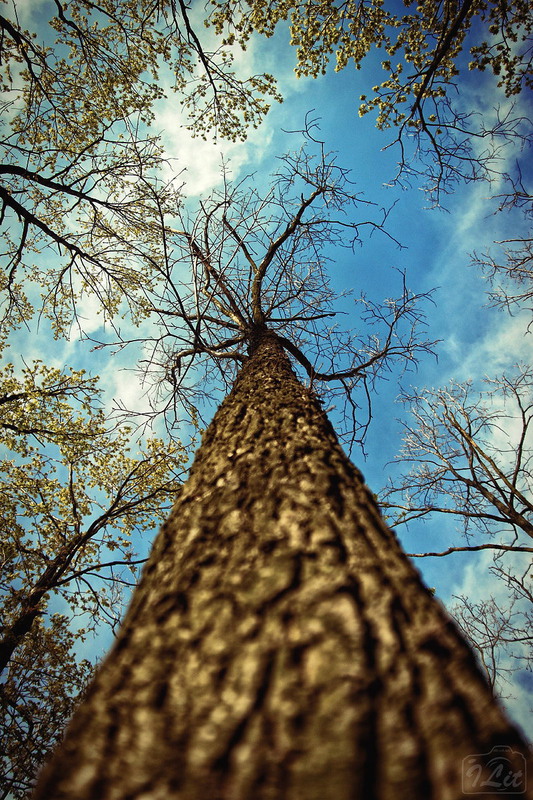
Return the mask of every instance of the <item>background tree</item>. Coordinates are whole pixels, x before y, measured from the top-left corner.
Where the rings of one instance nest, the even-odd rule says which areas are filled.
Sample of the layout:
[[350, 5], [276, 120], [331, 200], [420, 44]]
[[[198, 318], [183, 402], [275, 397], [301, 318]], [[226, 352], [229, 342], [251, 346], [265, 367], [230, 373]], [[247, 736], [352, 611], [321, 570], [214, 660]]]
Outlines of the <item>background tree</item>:
[[2, 756], [2, 791], [21, 798], [31, 784], [37, 767], [58, 738], [89, 673], [90, 663], [77, 655], [88, 635], [104, 624], [117, 625], [123, 609], [122, 588], [133, 586], [141, 559], [136, 554], [144, 531], [166, 515], [178, 488], [187, 458], [185, 449], [178, 444], [166, 445], [154, 438], [139, 446], [139, 452], [130, 455], [131, 429], [110, 425], [99, 402], [98, 382], [81, 371], [61, 371], [39, 363], [28, 365], [19, 378], [10, 363], [0, 377], [0, 442], [12, 456], [1, 461], [0, 520], [2, 531], [0, 587], [1, 618], [0, 655], [2, 714], [4, 726]]
[[94, 671], [94, 657], [84, 658], [80, 656], [79, 638], [69, 614], [48, 613], [45, 621], [40, 617], [36, 618], [29, 633], [25, 636], [15, 653], [9, 667], [8, 679], [0, 684], [1, 725], [0, 730], [0, 797], [5, 798], [27, 798], [31, 796], [37, 773], [62, 735], [66, 724], [79, 701], [88, 682]]
[[[376, 111], [378, 128], [396, 127], [397, 133], [394, 142], [400, 149], [398, 181], [423, 174], [430, 197], [436, 203], [460, 181], [492, 179], [501, 173], [503, 149], [506, 142], [531, 142], [531, 125], [527, 112], [512, 102], [532, 88], [531, 57], [531, 20], [527, 1], [517, 0], [510, 2], [434, 2], [406, 2], [402, 8], [376, 0], [352, 0], [339, 4], [332, 1], [304, 3], [286, 1], [266, 4], [252, 1], [241, 3], [230, 0], [211, 0], [211, 23], [220, 34], [225, 33], [227, 42], [246, 42], [254, 31], [271, 37], [279, 24], [289, 23], [291, 44], [296, 48], [296, 71], [299, 76], [316, 76], [324, 74], [330, 61], [334, 61], [336, 70], [342, 70], [352, 62], [357, 70], [375, 49], [385, 75], [376, 75], [375, 83], [360, 98], [359, 115]], [[490, 71], [496, 76], [501, 101], [494, 107], [472, 110], [472, 103], [462, 103], [463, 93], [457, 90], [459, 79], [463, 82], [469, 70]]]
[[[490, 597], [479, 604], [462, 596], [454, 610], [463, 629], [475, 644], [491, 681], [504, 694], [506, 676], [515, 669], [527, 668], [532, 658], [530, 626], [532, 607], [530, 582], [533, 529], [531, 424], [533, 419], [532, 372], [530, 367], [521, 367], [512, 375], [486, 381], [486, 390], [476, 393], [471, 383], [453, 384], [445, 389], [415, 391], [403, 396], [413, 422], [406, 423], [403, 447], [398, 460], [409, 469], [391, 482], [383, 494], [382, 503], [394, 527], [430, 516], [451, 518], [466, 542], [435, 552], [411, 553], [413, 557], [446, 556], [456, 552], [490, 550], [495, 556], [489, 572], [503, 581], [509, 592], [505, 604]], [[449, 542], [450, 528], [444, 527]]]
[[497, 563], [491, 569], [499, 578], [503, 578], [509, 586], [511, 597], [504, 603], [493, 596], [480, 602], [473, 602], [469, 597], [462, 595], [457, 597], [457, 603], [451, 608], [451, 612], [466, 637], [473, 646], [492, 688], [502, 697], [508, 696], [510, 679], [513, 673], [518, 670], [531, 671], [533, 659], [531, 634], [533, 618], [532, 610], [533, 600], [531, 589], [531, 565], [523, 565], [522, 574], [511, 574]]
[[[498, 534], [501, 541], [491, 546], [504, 550], [518, 548], [533, 537], [533, 526], [529, 518], [533, 510], [530, 498], [532, 484], [530, 430], [533, 418], [532, 372], [529, 367], [518, 368], [515, 375], [486, 381], [487, 389], [481, 393], [476, 393], [470, 383], [452, 384], [448, 389], [426, 390], [405, 394], [403, 400], [410, 407], [414, 423], [406, 424], [402, 451], [399, 458], [402, 463], [413, 465], [408, 475], [387, 490], [385, 497], [392, 498], [385, 506], [399, 511], [400, 520], [405, 522], [432, 513], [450, 514], [456, 517], [467, 540], [479, 531], [492, 540]], [[405, 496], [398, 502], [393, 502], [398, 493]], [[501, 534], [507, 534], [507, 543]]]
[[[365, 375], [374, 376], [376, 364], [394, 359], [409, 363], [427, 348], [404, 323], [421, 321], [410, 301], [371, 350], [327, 324], [331, 292], [320, 256], [325, 237], [355, 237], [360, 227], [352, 221], [355, 198], [345, 174], [320, 150], [317, 159], [301, 153], [286, 158], [267, 198], [231, 191], [204, 203], [186, 228], [171, 231], [178, 251], [186, 250], [192, 269], [192, 284], [178, 286], [172, 329], [164, 328], [153, 352], [167, 354], [173, 390], [179, 394], [200, 359], [211, 357], [226, 380], [226, 363], [242, 363], [235, 385], [208, 427], [188, 479], [155, 545], [116, 643], [78, 711], [55, 758], [43, 773], [35, 798], [126, 797], [142, 793], [173, 798], [289, 798], [456, 797], [488, 778], [493, 744], [509, 747], [511, 780], [522, 783], [527, 746], [503, 716], [462, 637], [426, 588], [381, 517], [360, 475], [345, 456], [315, 394], [296, 378], [287, 355], [315, 384], [339, 382], [352, 398], [352, 379], [365, 396]], [[463, 758], [474, 758], [473, 770], [462, 769]]]
[[[531, 222], [533, 218], [532, 196], [521, 176], [510, 189], [498, 196], [498, 211], [513, 212], [518, 211], [523, 219], [517, 221], [515, 216], [514, 233], [512, 238], [496, 242], [496, 255], [494, 250], [473, 254], [473, 264], [480, 268], [490, 283], [489, 297], [491, 304], [507, 311], [512, 314], [525, 311], [533, 313], [533, 239], [531, 235]], [[531, 331], [531, 316], [527, 328]]]
[[[89, 292], [97, 295], [104, 320], [113, 319], [122, 301], [127, 300], [134, 318], [139, 312], [136, 300], [144, 284], [155, 278], [161, 250], [161, 216], [177, 203], [177, 188], [162, 179], [164, 157], [158, 134], [147, 128], [154, 119], [154, 104], [164, 96], [163, 84], [179, 95], [181, 104], [188, 109], [191, 127], [198, 133], [240, 138], [249, 124], [257, 124], [269, 107], [262, 95], [274, 91], [271, 76], [255, 76], [242, 80], [233, 73], [231, 50], [206, 51], [192, 28], [186, 4], [172, 0], [143, 5], [126, 0], [98, 3], [80, 1], [49, 3], [49, 32], [44, 41], [18, 24], [15, 7], [11, 18], [0, 16], [2, 59], [0, 76], [4, 114], [0, 139], [0, 214], [6, 270], [2, 280], [3, 314], [9, 327], [30, 317], [34, 303], [42, 301], [26, 288], [31, 281], [44, 288], [44, 309], [61, 333], [68, 329], [75, 305]], [[54, 253], [52, 266], [46, 252]]]

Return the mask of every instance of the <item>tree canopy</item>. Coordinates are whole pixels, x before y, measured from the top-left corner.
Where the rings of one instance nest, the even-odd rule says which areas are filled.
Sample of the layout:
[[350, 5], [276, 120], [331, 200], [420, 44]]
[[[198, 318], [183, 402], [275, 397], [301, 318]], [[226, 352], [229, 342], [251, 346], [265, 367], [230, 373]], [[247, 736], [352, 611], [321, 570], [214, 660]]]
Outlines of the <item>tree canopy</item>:
[[[332, 285], [329, 254], [332, 247], [354, 249], [367, 231], [386, 236], [386, 212], [359, 195], [350, 175], [316, 138], [316, 124], [309, 118], [302, 147], [281, 157], [269, 187], [262, 192], [255, 188], [253, 175], [234, 184], [226, 174], [222, 189], [201, 200], [196, 209], [184, 205], [173, 227], [166, 227], [167, 279], [158, 283], [146, 297], [145, 312], [150, 317], [153, 334], [144, 340], [150, 348], [144, 366], [148, 380], [154, 384], [153, 414], [164, 412], [171, 424], [187, 406], [196, 413], [202, 395], [217, 383], [227, 390], [235, 375], [235, 369], [246, 357], [254, 329], [271, 328], [326, 403], [337, 396], [343, 404], [344, 432], [349, 443], [363, 442], [371, 415], [371, 394], [381, 374], [415, 368], [420, 355], [431, 350], [434, 342], [427, 338], [423, 303], [432, 293], [412, 293], [406, 285], [405, 275], [398, 274], [398, 297], [376, 302], [348, 290], [339, 292]], [[342, 323], [341, 302], [359, 311], [359, 327], [348, 331]], [[128, 339], [97, 340], [99, 348], [129, 345]]]
[[113, 319], [124, 297], [134, 318], [140, 314], [136, 299], [143, 282], [154, 278], [161, 256], [162, 216], [176, 207], [179, 185], [160, 176], [165, 160], [157, 131], [148, 129], [154, 121], [154, 104], [168, 92], [175, 92], [188, 113], [190, 127], [199, 134], [241, 138], [249, 125], [256, 125], [269, 108], [263, 94], [277, 95], [270, 75], [239, 78], [232, 70], [232, 55], [228, 47], [211, 52], [203, 47], [191, 25], [186, 4], [172, 0], [143, 5], [133, 0], [111, 0], [98, 3], [81, 1], [54, 4], [46, 35], [26, 30], [13, 18], [0, 17], [2, 60], [0, 78], [4, 113], [0, 144], [1, 220], [9, 225], [2, 235], [6, 266], [3, 282], [3, 312], [7, 325], [19, 324], [30, 316], [37, 299], [27, 286], [29, 280], [42, 287], [44, 311], [54, 322], [58, 333], [67, 331], [77, 302], [89, 292], [96, 293], [104, 320]]
[[[284, 0], [267, 4], [260, 1], [211, 0], [210, 22], [228, 43], [236, 40], [244, 43], [256, 32], [271, 37], [278, 26], [289, 25], [290, 42], [296, 49], [296, 75], [314, 77], [325, 73], [331, 60], [338, 72], [352, 63], [359, 71], [364, 61], [377, 50], [376, 76], [382, 74], [360, 97], [359, 115], [375, 112], [378, 128], [397, 128], [396, 142], [400, 147], [399, 179], [422, 173], [426, 178], [429, 195], [436, 202], [459, 181], [493, 178], [500, 169], [498, 162], [503, 142], [510, 140], [532, 141], [528, 114], [508, 101], [533, 88], [531, 69], [532, 25], [529, 4], [523, 0], [509, 2], [413, 0], [400, 4], [378, 0], [349, 0], [340, 4], [329, 0], [307, 3]], [[474, 109], [463, 103], [458, 84], [468, 70], [491, 71], [496, 77], [502, 100], [496, 108]], [[413, 152], [423, 166], [417, 168], [413, 162]]]

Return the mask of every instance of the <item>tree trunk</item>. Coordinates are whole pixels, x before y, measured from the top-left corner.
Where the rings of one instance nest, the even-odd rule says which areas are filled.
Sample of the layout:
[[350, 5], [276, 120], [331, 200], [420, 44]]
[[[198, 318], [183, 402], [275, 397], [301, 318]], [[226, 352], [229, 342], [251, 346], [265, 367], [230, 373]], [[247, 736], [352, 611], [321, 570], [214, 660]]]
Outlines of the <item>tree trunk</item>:
[[[319, 403], [298, 381], [275, 335], [260, 336], [234, 387], [209, 426], [189, 477], [169, 518], [159, 534], [117, 640], [67, 731], [65, 741], [42, 776], [35, 798], [83, 800], [441, 800], [463, 797], [462, 779], [469, 780], [466, 792], [479, 786], [479, 775], [490, 776], [489, 758], [499, 756], [515, 784], [522, 781], [526, 745], [495, 702], [467, 644], [421, 580], [383, 520], [357, 469], [347, 460]], [[501, 797], [503, 789], [488, 790], [483, 797]], [[494, 746], [513, 748], [487, 755]]]

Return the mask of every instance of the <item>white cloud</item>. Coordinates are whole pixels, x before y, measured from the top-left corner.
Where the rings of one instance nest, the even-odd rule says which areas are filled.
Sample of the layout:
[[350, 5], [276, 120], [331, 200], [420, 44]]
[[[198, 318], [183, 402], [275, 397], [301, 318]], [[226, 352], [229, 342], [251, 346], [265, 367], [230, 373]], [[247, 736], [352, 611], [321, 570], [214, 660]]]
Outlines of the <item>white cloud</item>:
[[247, 143], [222, 141], [218, 143], [192, 136], [186, 128], [186, 117], [175, 97], [171, 97], [157, 104], [154, 128], [162, 131], [162, 141], [166, 157], [169, 163], [164, 173], [164, 179], [169, 182], [178, 175], [184, 186], [184, 194], [190, 198], [205, 196], [222, 181], [222, 164], [226, 163], [232, 172], [237, 175], [247, 166], [264, 157], [272, 140], [272, 133], [262, 127], [260, 131], [252, 131]]
[[530, 321], [530, 312], [517, 313], [511, 317], [507, 312], [489, 307], [488, 284], [478, 267], [472, 263], [472, 254], [486, 252], [495, 240], [509, 237], [509, 230], [518, 231], [522, 221], [520, 216], [506, 213], [494, 214], [496, 204], [493, 199], [493, 188], [482, 183], [477, 185], [463, 187], [457, 194], [454, 213], [441, 219], [444, 244], [428, 276], [429, 284], [440, 286], [436, 299], [437, 305], [432, 320], [432, 331], [443, 340], [438, 350], [447, 357], [445, 374], [441, 371], [441, 383], [453, 379], [461, 381], [496, 375], [520, 362], [527, 362], [531, 359], [532, 338], [527, 333], [527, 326]]
[[40, 7], [46, 4], [49, 0], [14, 0], [8, 4], [8, 13], [14, 15], [21, 25], [28, 25], [36, 15], [36, 13]]
[[[231, 174], [236, 178], [242, 177], [246, 171], [252, 172], [265, 162], [273, 162], [279, 148], [274, 144], [277, 137], [286, 135], [279, 131], [279, 126], [285, 122], [289, 128], [303, 126], [303, 113], [301, 119], [296, 119], [290, 99], [309, 90], [309, 81], [297, 79], [294, 70], [295, 58], [294, 49], [288, 46], [288, 29], [280, 26], [279, 31], [269, 39], [254, 37], [249, 41], [245, 51], [237, 46], [232, 47], [233, 63], [232, 68], [240, 79], [245, 80], [254, 75], [266, 73], [275, 74], [279, 89], [285, 100], [282, 106], [265, 96], [265, 100], [271, 103], [271, 112], [258, 129], [248, 129], [246, 141], [233, 142], [223, 139], [205, 141], [198, 137], [193, 137], [187, 129], [188, 120], [186, 112], [177, 95], [168, 88], [167, 96], [156, 104], [153, 130], [161, 132], [165, 155], [170, 161], [165, 177], [169, 181], [177, 175], [185, 182], [184, 191], [187, 197], [194, 198], [202, 196], [221, 183], [222, 163], [228, 164]], [[205, 29], [203, 25], [204, 9], [197, 4], [189, 14], [193, 28], [202, 32], [202, 44], [205, 51], [216, 50], [220, 45], [211, 28]], [[170, 69], [162, 78], [169, 88], [173, 82]]]
[[524, 322], [524, 314], [511, 317], [502, 311], [497, 320], [480, 340], [466, 352], [462, 351], [453, 376], [460, 381], [498, 375], [504, 371], [511, 369], [516, 363], [528, 363], [531, 358], [531, 350], [533, 341], [530, 334], [525, 333], [525, 328], [529, 319]]

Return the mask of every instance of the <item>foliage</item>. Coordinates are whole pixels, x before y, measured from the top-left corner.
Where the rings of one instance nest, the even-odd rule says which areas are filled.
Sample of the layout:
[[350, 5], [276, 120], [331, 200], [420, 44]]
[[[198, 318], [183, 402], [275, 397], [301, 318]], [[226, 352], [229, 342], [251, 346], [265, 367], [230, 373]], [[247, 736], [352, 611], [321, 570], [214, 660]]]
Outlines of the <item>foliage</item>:
[[27, 798], [31, 792], [37, 771], [53, 747], [62, 737], [65, 725], [85, 688], [94, 668], [91, 662], [77, 656], [74, 650], [75, 637], [67, 617], [58, 613], [50, 615], [46, 625], [39, 618], [14, 655], [10, 670], [0, 688], [1, 723], [0, 728], [0, 785], [3, 797]]
[[272, 78], [266, 75], [240, 80], [232, 70], [232, 55], [229, 49], [207, 52], [192, 29], [185, 3], [163, 0], [148, 5], [132, 0], [76, 0], [65, 4], [56, 0], [50, 12], [48, 37], [44, 41], [19, 25], [15, 10], [11, 19], [0, 16], [2, 59], [0, 78], [4, 111], [0, 143], [1, 156], [0, 221], [3, 225], [3, 254], [8, 266], [0, 288], [6, 296], [3, 312], [8, 328], [30, 318], [36, 298], [27, 289], [29, 280], [43, 288], [44, 311], [54, 321], [58, 334], [67, 331], [73, 309], [88, 291], [96, 293], [104, 320], [114, 319], [124, 298], [134, 319], [142, 315], [136, 300], [144, 284], [154, 279], [161, 254], [162, 220], [179, 202], [178, 188], [160, 178], [165, 159], [157, 135], [146, 131], [155, 118], [154, 104], [164, 96], [162, 86], [166, 81], [188, 111], [192, 130], [204, 135], [216, 132], [231, 138], [244, 137], [247, 125], [256, 125], [269, 108], [262, 95], [274, 92]]
[[[137, 453], [131, 452], [131, 429], [110, 425], [99, 403], [98, 379], [87, 377], [83, 371], [61, 371], [36, 362], [17, 375], [11, 363], [0, 374], [0, 441], [7, 453], [1, 465], [3, 478], [0, 494], [0, 522], [2, 529], [0, 593], [2, 628], [0, 643], [0, 668], [8, 667], [2, 687], [7, 741], [5, 749], [15, 777], [5, 779], [10, 790], [30, 780], [33, 767], [52, 746], [89, 674], [89, 664], [76, 658], [73, 647], [104, 622], [114, 627], [119, 622], [123, 608], [122, 588], [134, 584], [141, 561], [135, 553], [144, 530], [153, 530], [154, 522], [164, 519], [178, 490], [187, 459], [186, 450], [178, 443], [166, 445], [155, 437], [140, 445]], [[34, 754], [30, 760], [23, 757], [28, 749]], [[55, 697], [53, 702], [45, 702], [46, 695]]]
[[[219, 34], [226, 32], [226, 42], [245, 41], [256, 31], [270, 37], [279, 24], [289, 20], [292, 44], [296, 49], [296, 75], [315, 77], [325, 72], [330, 61], [334, 58], [336, 70], [344, 69], [351, 61], [358, 70], [373, 50], [384, 52], [380, 65], [386, 76], [360, 96], [359, 115], [377, 111], [377, 126], [382, 129], [394, 126], [398, 128], [397, 142], [401, 149], [401, 175], [417, 173], [404, 149], [409, 139], [415, 142], [409, 153], [413, 152], [423, 161], [431, 197], [438, 203], [442, 191], [449, 191], [457, 180], [491, 177], [498, 168], [495, 159], [500, 153], [500, 142], [528, 140], [530, 136], [529, 122], [506, 101], [533, 87], [531, 68], [531, 45], [532, 25], [529, 4], [524, 0], [487, 2], [483, 0], [445, 0], [405, 0], [403, 6], [378, 0], [348, 0], [340, 4], [330, 0], [319, 0], [307, 3], [284, 0], [266, 4], [260, 0], [211, 0], [212, 11], [210, 20]], [[473, 112], [456, 98], [455, 90], [459, 74], [464, 79], [466, 70], [487, 70], [496, 76], [502, 100], [501, 108]], [[462, 53], [469, 50], [469, 61]]]

